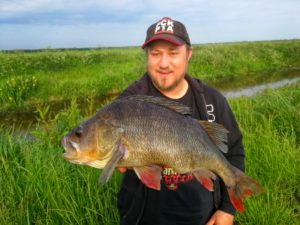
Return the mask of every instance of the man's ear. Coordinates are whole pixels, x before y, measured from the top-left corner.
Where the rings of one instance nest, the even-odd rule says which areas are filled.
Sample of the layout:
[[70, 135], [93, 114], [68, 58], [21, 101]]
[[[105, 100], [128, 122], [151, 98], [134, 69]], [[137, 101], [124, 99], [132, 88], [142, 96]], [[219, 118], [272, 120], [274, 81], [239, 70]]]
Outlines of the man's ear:
[[188, 61], [191, 59], [193, 51], [192, 47], [188, 46], [187, 49], [188, 47], [187, 51], [188, 49]]

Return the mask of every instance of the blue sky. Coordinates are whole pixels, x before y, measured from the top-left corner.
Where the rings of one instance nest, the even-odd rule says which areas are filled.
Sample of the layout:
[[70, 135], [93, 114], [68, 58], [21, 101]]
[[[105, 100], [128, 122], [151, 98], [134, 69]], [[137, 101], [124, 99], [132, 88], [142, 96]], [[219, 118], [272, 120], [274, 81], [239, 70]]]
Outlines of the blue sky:
[[148, 26], [166, 16], [184, 23], [188, 30], [192, 44], [205, 43], [212, 43], [239, 41], [271, 40], [300, 38], [300, 0], [294, 0], [174, 0], [63, 0], [0, 0], [0, 50], [15, 49], [64, 48], [132, 46], [138, 46], [143, 43]]

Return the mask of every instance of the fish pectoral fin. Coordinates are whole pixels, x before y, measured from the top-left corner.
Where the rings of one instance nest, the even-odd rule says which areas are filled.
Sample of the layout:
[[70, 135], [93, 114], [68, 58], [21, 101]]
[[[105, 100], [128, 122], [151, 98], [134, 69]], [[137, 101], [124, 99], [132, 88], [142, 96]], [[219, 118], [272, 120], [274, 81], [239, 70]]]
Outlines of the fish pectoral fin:
[[196, 170], [198, 171], [193, 172], [194, 177], [198, 180], [200, 184], [204, 186], [207, 190], [211, 191], [215, 191], [214, 190], [213, 180], [215, 180], [217, 176], [212, 172], [208, 170], [202, 169], [200, 170]]
[[227, 146], [228, 139], [227, 134], [229, 133], [227, 129], [222, 125], [214, 122], [202, 121], [200, 119], [199, 123], [209, 136], [213, 142], [223, 153], [227, 153], [228, 151], [228, 144]]
[[118, 141], [115, 146], [113, 152], [112, 156], [105, 166], [99, 178], [99, 184], [103, 184], [107, 182], [111, 176], [119, 161], [119, 160], [123, 158], [126, 152], [126, 147], [120, 142], [122, 141]]
[[141, 181], [143, 183], [149, 188], [155, 189], [156, 190], [160, 190], [160, 184], [162, 167], [161, 167], [157, 165], [148, 165], [150, 166], [135, 167], [133, 168], [138, 177]]

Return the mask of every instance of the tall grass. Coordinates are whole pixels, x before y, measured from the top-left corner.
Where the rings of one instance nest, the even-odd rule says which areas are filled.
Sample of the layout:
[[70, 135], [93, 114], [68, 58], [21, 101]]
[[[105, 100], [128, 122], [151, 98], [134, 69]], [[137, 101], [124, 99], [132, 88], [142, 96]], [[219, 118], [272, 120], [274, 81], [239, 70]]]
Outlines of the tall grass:
[[7, 132], [2, 131], [0, 135], [1, 150], [0, 165], [1, 172], [0, 207], [0, 224], [108, 224], [116, 224], [118, 220], [118, 216], [115, 207], [116, 191], [119, 185], [119, 179], [116, 175], [112, 177], [109, 185], [101, 187], [97, 186], [97, 178], [99, 175], [99, 170], [86, 167], [80, 167], [64, 162], [61, 158], [62, 149], [56, 145], [52, 145], [46, 142], [30, 141]]
[[[23, 77], [23, 79], [29, 79], [34, 76], [38, 85], [30, 92], [34, 93], [21, 99], [25, 102], [32, 105], [38, 102], [47, 102], [55, 100], [70, 99], [70, 96], [77, 97], [87, 97], [94, 96], [103, 97], [108, 95], [112, 92], [119, 91], [127, 85], [129, 80], [135, 80], [141, 75], [145, 68], [143, 54], [141, 50], [136, 48], [127, 48], [123, 49], [107, 49], [80, 51], [54, 51], [30, 52], [0, 53], [0, 102], [4, 106], [19, 106], [13, 102], [8, 100], [14, 98], [11, 95], [10, 88], [6, 84], [16, 77]], [[19, 96], [20, 90], [15, 87], [14, 92]]]
[[243, 132], [244, 136], [244, 143], [246, 151], [246, 169], [247, 173], [261, 181], [264, 187], [264, 194], [258, 197], [247, 201], [245, 213], [238, 215], [238, 220], [239, 224], [300, 224], [300, 179], [299, 175], [300, 167], [300, 85], [298, 81], [298, 84], [275, 91], [267, 91], [255, 98], [242, 98], [230, 101]]
[[[17, 135], [12, 131], [0, 129], [0, 224], [96, 224], [111, 225], [118, 224], [119, 219], [116, 208], [116, 195], [120, 180], [120, 174], [116, 171], [109, 183], [101, 187], [97, 185], [99, 170], [92, 168], [75, 165], [61, 159], [62, 149], [59, 143], [59, 137], [81, 120], [75, 99], [67, 110], [61, 113], [43, 129], [33, 134], [29, 131], [22, 135]], [[246, 151], [246, 173], [260, 181], [264, 188], [264, 193], [256, 197], [251, 198], [246, 201], [246, 209], [244, 213], [237, 215], [236, 224], [260, 224], [265, 225], [284, 224], [299, 224], [300, 218], [300, 150], [299, 146], [300, 122], [300, 82], [298, 84], [278, 90], [271, 90], [253, 98], [242, 98], [229, 100], [244, 135], [244, 143]]]
[[[40, 102], [47, 102], [55, 100], [68, 99], [73, 96], [86, 98], [92, 96], [102, 97], [114, 93], [119, 92], [143, 74], [145, 70], [145, 57], [144, 53], [139, 47], [134, 48], [126, 48], [100, 49], [81, 51], [76, 50], [61, 51], [47, 50], [39, 52], [0, 52], [0, 103], [4, 106], [10, 107], [18, 104], [8, 100], [10, 93], [5, 83], [16, 77], [30, 78], [34, 76], [37, 80], [37, 85], [30, 95], [22, 97], [22, 101], [30, 105]], [[223, 79], [229, 79], [248, 76], [252, 77], [256, 74], [266, 71], [300, 69], [300, 40], [291, 40], [289, 41], [255, 42], [196, 45], [193, 46], [194, 50], [193, 56], [189, 68], [189, 73], [196, 77], [200, 78], [207, 82]], [[18, 93], [19, 89], [13, 90]]]
[[231, 79], [235, 77], [241, 78], [247, 76], [252, 76], [258, 73], [277, 70], [299, 68], [300, 56], [300, 44], [299, 40], [293, 40], [290, 41], [253, 42], [231, 43], [202, 45], [195, 46], [191, 64], [189, 69], [190, 73], [197, 77], [201, 78], [207, 81], [223, 79]]
[[0, 224], [117, 224], [118, 216], [115, 206], [117, 189], [118, 190], [120, 175], [116, 173], [112, 178], [109, 185], [98, 187], [97, 182], [100, 171], [92, 168], [76, 166], [62, 160], [62, 149], [59, 141], [61, 137], [83, 119], [77, 106], [75, 98], [73, 99], [69, 109], [58, 114], [53, 121], [46, 122], [42, 116], [40, 122], [43, 126], [33, 131], [29, 131], [24, 134], [17, 133], [13, 130], [0, 130], [0, 168], [1, 172], [0, 183]]

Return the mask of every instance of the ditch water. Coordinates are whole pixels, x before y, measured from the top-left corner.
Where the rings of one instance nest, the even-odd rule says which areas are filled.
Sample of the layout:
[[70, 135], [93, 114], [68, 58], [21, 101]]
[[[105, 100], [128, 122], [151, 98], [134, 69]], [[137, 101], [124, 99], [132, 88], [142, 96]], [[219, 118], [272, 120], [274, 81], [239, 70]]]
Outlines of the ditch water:
[[[275, 89], [283, 86], [292, 84], [298, 82], [300, 79], [300, 70], [295, 70], [291, 71], [279, 71], [271, 73], [263, 74], [252, 75], [249, 77], [238, 78], [234, 79], [211, 82], [208, 84], [214, 87], [221, 91], [227, 98], [235, 98], [243, 96], [251, 97], [260, 92], [266, 89]], [[0, 126], [8, 128], [13, 127], [17, 130], [25, 130], [29, 127], [33, 128], [38, 121], [38, 114], [36, 111], [36, 106], [34, 106], [24, 109], [13, 110], [7, 111], [0, 111]], [[78, 99], [78, 107], [81, 109], [85, 109], [89, 108], [89, 112], [96, 112], [106, 99], [94, 98], [94, 99], [87, 101], [83, 99]], [[57, 113], [65, 109], [70, 105], [70, 101], [58, 101], [46, 103], [49, 105], [49, 115], [46, 117], [49, 119], [54, 118]], [[88, 116], [90, 113], [82, 110], [81, 114]]]
[[289, 79], [285, 79], [278, 81], [270, 83], [261, 84], [249, 87], [243, 88], [238, 90], [228, 91], [223, 92], [226, 98], [235, 98], [239, 97], [244, 96], [250, 97], [255, 95], [260, 92], [261, 92], [266, 89], [274, 89], [279, 88], [286, 85], [290, 85], [297, 82], [299, 79], [300, 81], [300, 77], [296, 77], [296, 78]]

